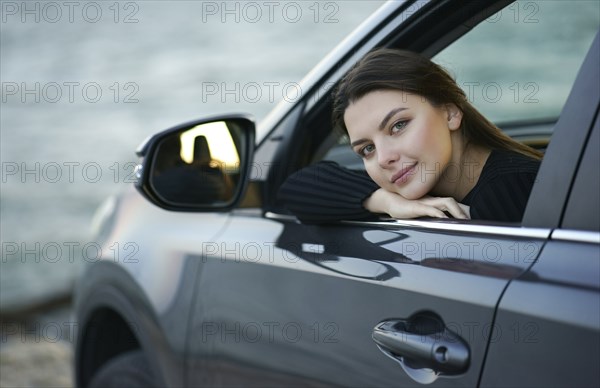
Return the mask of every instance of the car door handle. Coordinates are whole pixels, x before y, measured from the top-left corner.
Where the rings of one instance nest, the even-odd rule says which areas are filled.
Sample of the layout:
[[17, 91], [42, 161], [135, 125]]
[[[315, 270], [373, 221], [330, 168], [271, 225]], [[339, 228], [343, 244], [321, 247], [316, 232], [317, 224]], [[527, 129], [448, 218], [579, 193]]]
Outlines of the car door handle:
[[449, 330], [437, 319], [434, 325], [428, 324], [415, 325], [414, 319], [404, 320], [397, 319], [384, 321], [375, 326], [372, 337], [382, 352], [393, 359], [401, 363], [405, 370], [409, 368], [414, 370], [427, 368], [436, 374], [455, 375], [463, 373], [468, 369], [470, 361], [470, 349], [463, 339]]

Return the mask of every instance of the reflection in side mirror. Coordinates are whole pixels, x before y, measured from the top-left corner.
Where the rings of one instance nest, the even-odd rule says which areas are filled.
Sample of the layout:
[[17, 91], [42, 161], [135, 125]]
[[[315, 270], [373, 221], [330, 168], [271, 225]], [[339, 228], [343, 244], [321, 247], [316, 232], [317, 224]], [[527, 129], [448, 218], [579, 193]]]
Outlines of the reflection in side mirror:
[[233, 207], [241, 195], [247, 180], [254, 139], [254, 123], [248, 119], [237, 116], [215, 120], [194, 122], [165, 131], [157, 135], [144, 145], [141, 152], [145, 157], [141, 183], [137, 185], [151, 201], [160, 206], [172, 210], [225, 210]]
[[234, 189], [239, 181], [239, 168], [240, 162], [238, 150], [224, 121], [198, 125], [184, 132], [171, 134], [159, 142], [154, 158], [150, 178], [150, 185], [161, 199], [167, 203], [191, 205], [197, 204], [226, 203], [233, 197]]

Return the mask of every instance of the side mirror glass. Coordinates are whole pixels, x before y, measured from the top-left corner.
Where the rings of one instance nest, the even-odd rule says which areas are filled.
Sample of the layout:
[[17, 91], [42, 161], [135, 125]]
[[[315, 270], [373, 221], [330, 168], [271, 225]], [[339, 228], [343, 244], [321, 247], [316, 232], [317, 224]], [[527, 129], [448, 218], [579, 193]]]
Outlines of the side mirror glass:
[[250, 118], [242, 116], [229, 116], [191, 122], [164, 131], [152, 137], [140, 147], [137, 154], [144, 156], [137, 186], [144, 195], [155, 204], [169, 210], [195, 211], [212, 210], [229, 210], [238, 202], [246, 187], [253, 153], [255, 124]]

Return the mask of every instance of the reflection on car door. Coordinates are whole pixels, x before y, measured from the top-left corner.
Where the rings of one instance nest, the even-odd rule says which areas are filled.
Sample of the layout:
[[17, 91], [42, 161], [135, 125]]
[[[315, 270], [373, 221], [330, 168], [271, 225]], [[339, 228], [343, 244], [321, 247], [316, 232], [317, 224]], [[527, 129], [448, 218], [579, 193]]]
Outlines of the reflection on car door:
[[[267, 213], [267, 217], [235, 215], [226, 231], [216, 242], [207, 243], [201, 258], [204, 262], [199, 281], [192, 326], [191, 358], [196, 370], [210, 373], [212, 385], [311, 384], [337, 384], [349, 386], [411, 386], [419, 379], [433, 381], [434, 385], [477, 385], [492, 326], [495, 306], [508, 282], [525, 271], [536, 258], [547, 235], [545, 230], [418, 221], [406, 222], [360, 222], [347, 225], [316, 226], [299, 224], [291, 217]], [[438, 377], [410, 358], [390, 357], [372, 339], [374, 328], [382, 322], [404, 320], [407, 327], [391, 326], [391, 331], [416, 331], [418, 340], [426, 341], [427, 334], [418, 325], [432, 318], [443, 327], [434, 329], [437, 336], [444, 327], [458, 337], [469, 355], [462, 369], [446, 370], [448, 374], [459, 374], [452, 378]], [[210, 368], [197, 368], [206, 365], [206, 349], [210, 349]]]

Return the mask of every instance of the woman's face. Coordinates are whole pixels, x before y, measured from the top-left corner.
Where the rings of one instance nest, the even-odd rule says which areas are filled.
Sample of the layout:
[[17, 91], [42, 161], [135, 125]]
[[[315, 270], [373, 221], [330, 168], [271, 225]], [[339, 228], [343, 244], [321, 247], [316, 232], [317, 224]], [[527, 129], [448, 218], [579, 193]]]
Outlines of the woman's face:
[[363, 160], [368, 174], [380, 187], [399, 194], [408, 199], [419, 199], [433, 190], [452, 159], [453, 148], [451, 138], [452, 132], [460, 127], [462, 113], [453, 105], [438, 108], [433, 106], [424, 97], [399, 91], [383, 90], [371, 92], [349, 105], [344, 114], [344, 121], [348, 130], [352, 148]]

